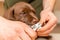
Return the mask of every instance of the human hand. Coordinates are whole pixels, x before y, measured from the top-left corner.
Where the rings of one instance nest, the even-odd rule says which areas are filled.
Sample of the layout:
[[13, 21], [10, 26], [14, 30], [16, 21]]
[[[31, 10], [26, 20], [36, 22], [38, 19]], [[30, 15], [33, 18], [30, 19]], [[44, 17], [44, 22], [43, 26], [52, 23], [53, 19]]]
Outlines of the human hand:
[[42, 28], [37, 30], [38, 36], [48, 36], [49, 34], [54, 28], [57, 23], [57, 19], [53, 13], [53, 12], [47, 10], [43, 10], [43, 12], [42, 10], [40, 14], [41, 18], [39, 22], [43, 25]]
[[0, 40], [35, 40], [36, 36], [37, 38], [36, 32], [35, 32], [27, 25], [21, 22], [16, 21], [12, 21], [5, 19], [2, 17], [0, 17]]

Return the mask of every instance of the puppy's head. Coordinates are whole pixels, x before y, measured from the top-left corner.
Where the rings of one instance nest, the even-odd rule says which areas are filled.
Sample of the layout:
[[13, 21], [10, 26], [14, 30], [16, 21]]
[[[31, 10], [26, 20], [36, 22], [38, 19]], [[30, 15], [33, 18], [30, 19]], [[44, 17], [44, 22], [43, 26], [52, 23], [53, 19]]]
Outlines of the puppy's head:
[[36, 17], [34, 8], [29, 4], [24, 2], [20, 2], [18, 3], [17, 3], [12, 7], [8, 9], [4, 15], [4, 17], [10, 20], [19, 21], [21, 21], [29, 25], [32, 25], [38, 22], [38, 18]]

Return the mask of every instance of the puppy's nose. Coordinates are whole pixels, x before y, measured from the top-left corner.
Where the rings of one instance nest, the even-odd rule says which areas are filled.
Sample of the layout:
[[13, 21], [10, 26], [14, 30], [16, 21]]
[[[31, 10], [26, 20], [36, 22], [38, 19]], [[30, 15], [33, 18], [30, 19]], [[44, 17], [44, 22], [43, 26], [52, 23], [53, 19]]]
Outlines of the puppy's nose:
[[36, 24], [39, 20], [34, 18], [32, 22], [34, 24]]

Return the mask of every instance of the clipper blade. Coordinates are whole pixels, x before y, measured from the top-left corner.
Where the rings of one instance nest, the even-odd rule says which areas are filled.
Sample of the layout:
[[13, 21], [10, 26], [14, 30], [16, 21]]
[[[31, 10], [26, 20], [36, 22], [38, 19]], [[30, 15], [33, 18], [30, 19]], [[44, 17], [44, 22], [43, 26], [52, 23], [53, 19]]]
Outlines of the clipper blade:
[[42, 24], [38, 23], [30, 27], [35, 31], [39, 28], [40, 30], [41, 26], [41, 25]]

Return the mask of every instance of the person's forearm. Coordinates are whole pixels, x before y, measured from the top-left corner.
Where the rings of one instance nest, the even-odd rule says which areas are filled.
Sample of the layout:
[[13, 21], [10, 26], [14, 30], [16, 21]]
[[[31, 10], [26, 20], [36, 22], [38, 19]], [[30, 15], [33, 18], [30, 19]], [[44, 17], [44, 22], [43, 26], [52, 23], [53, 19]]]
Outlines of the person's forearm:
[[47, 10], [52, 11], [54, 7], [55, 1], [56, 0], [43, 0], [43, 10]]

